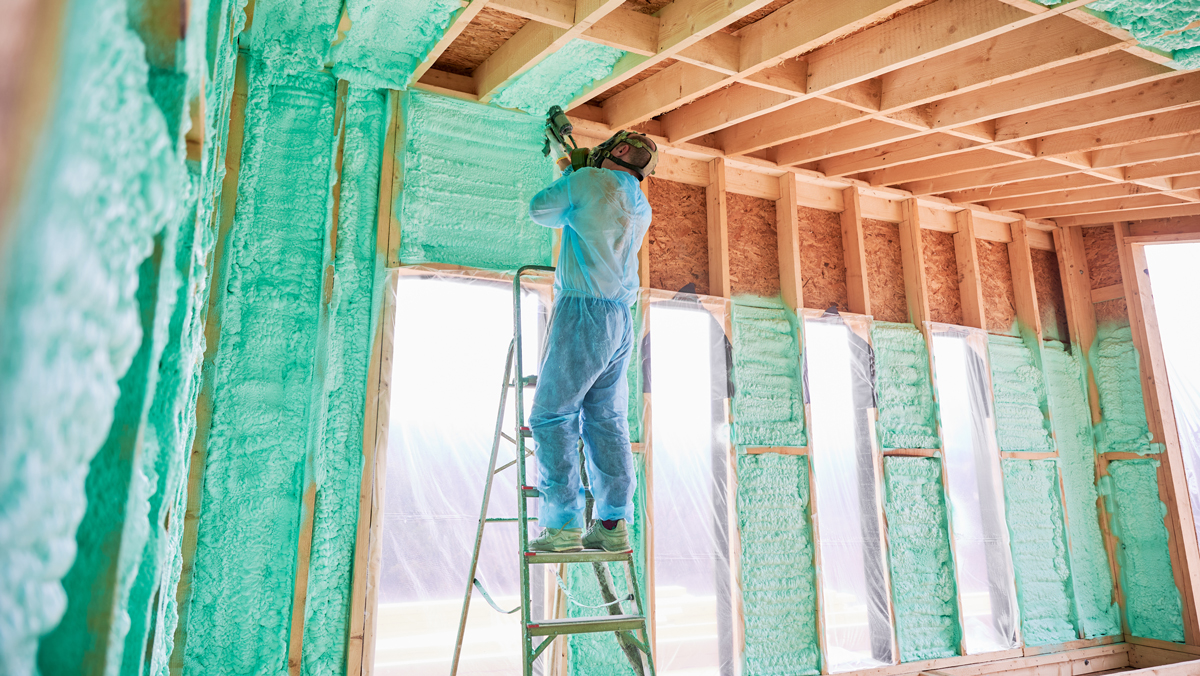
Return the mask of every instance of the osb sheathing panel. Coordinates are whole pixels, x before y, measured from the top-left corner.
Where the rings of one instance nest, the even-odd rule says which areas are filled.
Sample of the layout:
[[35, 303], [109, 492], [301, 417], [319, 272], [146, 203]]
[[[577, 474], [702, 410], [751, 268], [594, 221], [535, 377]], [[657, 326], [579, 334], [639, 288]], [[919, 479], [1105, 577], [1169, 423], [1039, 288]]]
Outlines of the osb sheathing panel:
[[977, 240], [977, 249], [979, 257], [979, 271], [984, 300], [987, 331], [1015, 335], [1015, 294], [1011, 272], [1007, 244], [984, 240]]
[[1096, 318], [1097, 322], [1107, 322], [1128, 323], [1128, 309], [1126, 299], [1122, 298], [1110, 300], [1094, 304]]
[[892, 322], [909, 322], [905, 293], [902, 259], [898, 225], [870, 219], [863, 219], [864, 245], [866, 258], [868, 291], [870, 296], [871, 313], [876, 320]]
[[1083, 235], [1085, 254], [1088, 266], [1092, 290], [1122, 283], [1117, 245], [1112, 225], [1098, 226], [1083, 228]]
[[649, 200], [653, 214], [649, 235], [650, 284], [652, 288], [677, 291], [687, 284], [694, 283], [698, 294], [710, 294], [709, 271], [706, 190], [702, 187], [649, 177]]
[[436, 69], [466, 76], [472, 75], [475, 69], [497, 50], [500, 46], [514, 35], [527, 23], [528, 19], [490, 8], [484, 7], [432, 66]]
[[596, 104], [600, 104], [612, 96], [644, 80], [670, 66], [678, 62], [675, 59], [667, 58], [662, 61], [641, 71], [637, 74], [624, 80], [621, 82], [601, 92], [591, 99], [589, 103]]
[[1065, 301], [1056, 253], [1039, 249], [1031, 249], [1031, 254], [1035, 285], [1044, 338], [1068, 342], [1067, 319], [1065, 309]]
[[626, 0], [621, 7], [645, 14], [652, 14], [658, 11], [667, 5], [673, 0]]
[[805, 308], [824, 309], [836, 304], [842, 310], [848, 309], [848, 297], [842, 239], [840, 214], [798, 206], [797, 211], [799, 226], [804, 304]]
[[780, 292], [779, 260], [775, 205], [773, 201], [727, 192], [727, 209], [729, 260], [731, 290], [734, 295], [749, 294], [765, 297], [777, 296]]
[[963, 325], [961, 302], [953, 234], [939, 231], [922, 229], [922, 248], [925, 265], [929, 311], [931, 321]]

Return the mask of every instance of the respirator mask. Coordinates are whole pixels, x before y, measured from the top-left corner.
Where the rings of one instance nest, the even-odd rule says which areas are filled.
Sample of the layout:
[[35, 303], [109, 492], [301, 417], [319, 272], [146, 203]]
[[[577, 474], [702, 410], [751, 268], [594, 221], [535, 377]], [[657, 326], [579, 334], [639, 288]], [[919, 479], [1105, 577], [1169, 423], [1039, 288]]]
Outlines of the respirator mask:
[[[574, 171], [584, 167], [601, 167], [604, 161], [608, 160], [633, 172], [641, 180], [653, 173], [658, 160], [657, 148], [641, 134], [625, 130], [619, 132], [593, 149], [578, 146], [573, 137], [573, 125], [559, 106], [553, 106], [547, 113], [543, 154], [547, 156], [554, 152], [556, 156], [556, 163], [562, 171], [569, 165]], [[622, 144], [644, 150], [651, 156], [645, 166], [637, 166], [612, 155], [613, 151]]]

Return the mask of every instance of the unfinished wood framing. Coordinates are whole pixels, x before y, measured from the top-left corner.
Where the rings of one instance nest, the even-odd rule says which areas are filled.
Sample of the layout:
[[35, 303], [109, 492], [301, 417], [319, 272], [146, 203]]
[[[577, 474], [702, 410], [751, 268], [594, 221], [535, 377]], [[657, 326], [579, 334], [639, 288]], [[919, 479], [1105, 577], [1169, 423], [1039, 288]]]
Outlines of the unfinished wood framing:
[[709, 274], [710, 294], [726, 298], [731, 296], [730, 274], [725, 161], [721, 158], [716, 158], [709, 163], [709, 182], [707, 186]]
[[843, 192], [843, 201], [844, 209], [841, 214], [841, 230], [845, 269], [846, 286], [848, 295], [848, 309], [850, 313], [871, 315], [870, 293], [867, 281], [867, 268], [862, 216], [861, 194], [857, 187], [848, 187]]

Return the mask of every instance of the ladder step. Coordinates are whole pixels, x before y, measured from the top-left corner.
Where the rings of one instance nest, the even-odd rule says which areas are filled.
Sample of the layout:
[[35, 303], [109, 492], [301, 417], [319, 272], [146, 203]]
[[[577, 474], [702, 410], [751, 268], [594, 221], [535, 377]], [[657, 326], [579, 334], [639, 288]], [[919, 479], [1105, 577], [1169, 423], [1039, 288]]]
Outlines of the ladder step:
[[532, 438], [532, 433], [530, 428], [526, 426], [527, 427], [521, 427], [519, 431], [521, 436], [525, 438]]
[[646, 622], [642, 615], [611, 615], [598, 617], [550, 619], [527, 625], [530, 636], [537, 636], [641, 630]]
[[[489, 517], [484, 520], [488, 523], [511, 523], [520, 521], [520, 517]], [[536, 521], [537, 517], [531, 516], [526, 518], [527, 521]]]
[[521, 486], [520, 489], [523, 497], [528, 498], [540, 498], [540, 493], [536, 487], [528, 486]]
[[626, 561], [631, 560], [632, 550], [628, 550], [617, 552], [609, 552], [598, 549], [585, 549], [577, 552], [525, 552], [524, 558], [527, 564], [546, 564], [569, 563]]

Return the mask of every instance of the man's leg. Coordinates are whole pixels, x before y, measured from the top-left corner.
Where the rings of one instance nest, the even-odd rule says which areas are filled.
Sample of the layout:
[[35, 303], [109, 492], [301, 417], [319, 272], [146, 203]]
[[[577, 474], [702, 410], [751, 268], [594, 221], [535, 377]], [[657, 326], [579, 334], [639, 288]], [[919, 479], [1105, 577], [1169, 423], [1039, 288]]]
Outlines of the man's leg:
[[626, 374], [632, 347], [632, 328], [626, 308], [616, 306], [608, 322], [614, 349], [613, 358], [583, 398], [582, 424], [590, 487], [595, 501], [595, 519], [604, 521], [619, 520], [633, 521], [632, 497], [637, 483], [629, 440], [628, 421], [628, 386]]
[[541, 497], [539, 509], [539, 526], [557, 529], [583, 527], [584, 496], [579, 474], [577, 449], [580, 436], [580, 412], [585, 394], [608, 363], [608, 353], [596, 354], [594, 339], [594, 321], [587, 316], [586, 300], [575, 298], [560, 298], [555, 304], [546, 351], [540, 374], [529, 421], [535, 442], [539, 471], [538, 487]]

